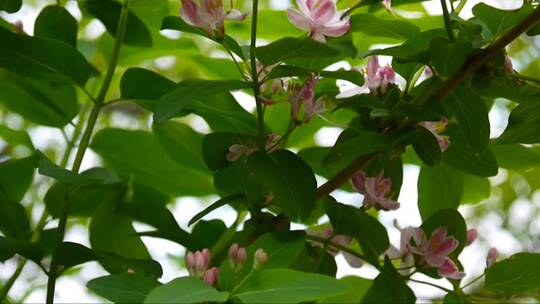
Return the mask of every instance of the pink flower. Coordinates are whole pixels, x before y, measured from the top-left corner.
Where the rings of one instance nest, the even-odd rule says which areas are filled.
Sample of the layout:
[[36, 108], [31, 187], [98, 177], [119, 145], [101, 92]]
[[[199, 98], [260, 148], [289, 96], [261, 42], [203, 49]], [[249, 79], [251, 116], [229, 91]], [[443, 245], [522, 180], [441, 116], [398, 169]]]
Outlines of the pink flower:
[[309, 33], [309, 37], [315, 40], [323, 43], [326, 41], [326, 37], [339, 37], [345, 34], [350, 29], [350, 22], [348, 16], [342, 19], [341, 18], [342, 13], [337, 11], [336, 5], [334, 0], [296, 0], [297, 4], [300, 10], [294, 9], [288, 9], [287, 13], [289, 21], [298, 28]]
[[241, 247], [239, 247], [236, 243], [232, 245], [231, 246], [228, 253], [229, 261], [232, 270], [236, 272], [237, 271], [238, 271], [243, 267], [246, 260], [246, 252], [245, 248]]
[[415, 261], [412, 249], [411, 240], [414, 240], [416, 244], [422, 242], [425, 237], [423, 230], [419, 228], [415, 227], [409, 227], [402, 229], [398, 224], [396, 220], [394, 220], [394, 225], [401, 233], [400, 242], [400, 246], [399, 250], [391, 245], [387, 251], [386, 254], [389, 258], [394, 259], [400, 259], [400, 268], [399, 272], [403, 275], [409, 274], [415, 263]]
[[444, 135], [440, 135], [445, 131], [447, 124], [448, 126], [448, 120], [446, 117], [442, 117], [439, 121], [424, 121], [420, 123], [420, 125], [427, 129], [434, 135], [438, 142], [440, 148], [443, 152], [447, 149], [450, 144], [450, 140], [448, 136]]
[[478, 231], [476, 229], [472, 228], [467, 231], [467, 236], [466, 245], [468, 246], [470, 245], [477, 239], [478, 235]]
[[432, 267], [437, 267], [439, 275], [452, 279], [461, 279], [465, 274], [459, 270], [453, 261], [448, 256], [459, 246], [459, 242], [453, 236], [447, 236], [447, 227], [440, 227], [433, 232], [430, 239], [428, 240], [423, 232], [419, 233], [414, 240], [417, 246], [411, 246], [410, 249], [416, 255], [422, 256], [427, 264]]
[[395, 210], [401, 207], [399, 203], [389, 198], [388, 197], [391, 191], [392, 184], [391, 179], [384, 177], [384, 172], [382, 171], [375, 177], [367, 177], [364, 171], [360, 170], [351, 178], [351, 182], [355, 190], [364, 194], [364, 198], [363, 205], [365, 209], [375, 207], [378, 209], [387, 210]]
[[497, 249], [493, 247], [488, 252], [488, 254], [486, 258], [486, 266], [489, 267], [496, 262], [498, 255], [498, 251]]
[[[246, 144], [235, 144], [231, 145], [228, 149], [228, 154], [227, 152], [226, 159], [230, 162], [235, 162], [241, 158], [246, 157], [259, 150], [256, 143], [251, 142]], [[279, 140], [280, 136], [274, 133], [267, 134], [266, 143], [266, 150], [269, 154], [274, 151], [279, 147], [277, 144]]]
[[304, 115], [303, 122], [308, 123], [316, 113], [317, 114], [324, 112], [324, 105], [321, 99], [315, 99], [315, 87], [317, 82], [317, 78], [315, 74], [311, 73], [308, 79], [303, 83], [301, 87], [292, 87], [292, 93], [290, 98], [291, 106], [291, 117], [297, 120], [302, 103], [304, 107]]
[[357, 95], [364, 94], [368, 92], [375, 95], [379, 92], [379, 88], [382, 95], [386, 93], [390, 85], [396, 83], [396, 73], [390, 65], [380, 66], [377, 56], [373, 56], [368, 59], [367, 66], [365, 70], [365, 82], [363, 86], [357, 86], [345, 91], [341, 93], [336, 96], [338, 98], [346, 98], [351, 97]]
[[208, 267], [210, 263], [210, 254], [209, 250], [205, 248], [201, 251], [192, 252], [188, 252], [186, 256], [186, 266], [190, 274], [190, 275], [198, 277], [203, 278]]
[[180, 13], [182, 19], [189, 24], [204, 29], [210, 37], [220, 37], [224, 35], [224, 20], [230, 19], [231, 20], [243, 20], [246, 15], [235, 9], [225, 12], [223, 8], [223, 0], [200, 0], [200, 6], [193, 0], [181, 0], [182, 6]]
[[203, 280], [205, 283], [213, 287], [216, 287], [218, 280], [219, 272], [219, 268], [215, 267], [214, 267], [210, 269], [209, 269], [204, 273]]

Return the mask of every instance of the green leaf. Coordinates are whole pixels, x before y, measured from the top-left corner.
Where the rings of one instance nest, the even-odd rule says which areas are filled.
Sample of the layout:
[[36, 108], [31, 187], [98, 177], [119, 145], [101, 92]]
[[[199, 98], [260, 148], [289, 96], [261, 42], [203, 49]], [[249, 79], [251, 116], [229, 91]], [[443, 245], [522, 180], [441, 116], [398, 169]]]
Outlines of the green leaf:
[[491, 145], [479, 154], [475, 153], [473, 149], [469, 144], [460, 127], [452, 124], [448, 126], [446, 133], [449, 137], [450, 141], [450, 145], [444, 153], [443, 158], [444, 162], [461, 171], [480, 177], [486, 177], [495, 176], [498, 172], [498, 166], [497, 161], [491, 150]]
[[436, 38], [431, 41], [430, 48], [433, 66], [438, 74], [444, 78], [447, 78], [452, 76], [461, 68], [468, 58], [473, 49], [471, 43], [466, 41], [458, 41], [454, 43], [451, 43], [447, 40], [443, 38]]
[[122, 99], [156, 100], [167, 93], [171, 91], [175, 88], [175, 83], [167, 78], [152, 71], [141, 68], [128, 68], [121, 77], [120, 88]]
[[[109, 168], [121, 175], [132, 177], [150, 187], [164, 193], [177, 196], [186, 195], [204, 195], [213, 193], [212, 179], [209, 174], [198, 169], [180, 164], [170, 157], [169, 153], [162, 148], [157, 138], [150, 133], [142, 131], [135, 131], [116, 129], [104, 129], [94, 136], [91, 148], [102, 157]], [[152, 164], [152, 166], [145, 166], [141, 164]]]
[[30, 235], [30, 225], [29, 220], [24, 207], [19, 203], [8, 198], [0, 191], [0, 230], [4, 235], [8, 237], [12, 237], [18, 239], [29, 239]]
[[66, 9], [58, 5], [51, 5], [44, 8], [40, 13], [35, 22], [34, 29], [34, 36], [44, 38], [49, 38], [65, 42], [76, 48], [78, 26], [77, 21]]
[[333, 147], [323, 161], [323, 165], [329, 165], [336, 162], [343, 163], [348, 163], [360, 156], [366, 155], [373, 152], [385, 151], [391, 148], [391, 145], [387, 139], [382, 135], [376, 132], [371, 132], [359, 131], [351, 129], [348, 129], [341, 133]]
[[478, 155], [485, 151], [489, 141], [490, 127], [488, 116], [488, 112], [484, 103], [481, 97], [465, 87], [458, 87], [446, 98], [445, 102], [454, 112], [465, 137], [467, 141], [472, 148], [476, 155]]
[[351, 25], [350, 32], [360, 32], [369, 36], [376, 37], [382, 37], [400, 39], [407, 39], [417, 35], [421, 32], [418, 27], [409, 21], [392, 19], [381, 19], [370, 13], [354, 14], [350, 19]]
[[28, 148], [28, 156], [34, 150], [34, 146], [31, 139], [29, 135], [26, 131], [13, 129], [3, 125], [0, 125], [0, 137], [8, 144], [12, 147], [16, 147], [21, 146]]
[[485, 26], [484, 33], [487, 39], [493, 39], [497, 36], [504, 33], [509, 29], [516, 25], [533, 11], [531, 4], [524, 4], [520, 9], [514, 10], [504, 10], [495, 8], [484, 3], [479, 3], [473, 7], [472, 11], [473, 15], [484, 23]]
[[115, 303], [143, 303], [148, 294], [155, 288], [161, 285], [160, 283], [153, 279], [139, 274], [121, 273], [97, 278], [90, 280], [86, 285], [89, 290], [106, 299]]
[[57, 258], [58, 264], [62, 266], [65, 269], [67, 269], [87, 262], [99, 260], [100, 256], [92, 251], [92, 250], [80, 244], [75, 243], [71, 242], [63, 242], [57, 249]]
[[18, 113], [29, 121], [42, 125], [54, 127], [62, 127], [69, 123], [77, 114], [79, 110], [76, 92], [73, 86], [49, 81], [36, 80], [5, 71], [0, 70], [0, 102], [2, 103], [12, 111]]
[[221, 303], [226, 302], [229, 296], [228, 292], [220, 292], [206, 284], [201, 279], [194, 277], [180, 277], [162, 286], [157, 287], [151, 291], [144, 302], [145, 303], [209, 303], [207, 302]]
[[403, 278], [396, 270], [389, 259], [385, 258], [384, 268], [381, 272], [375, 279], [360, 303], [416, 303], [416, 297], [413, 291], [408, 287]]
[[293, 59], [307, 59], [316, 60], [317, 58], [334, 57], [339, 56], [339, 51], [325, 44], [314, 41], [310, 39], [283, 38], [264, 46], [256, 48], [256, 56], [265, 67], [280, 62], [287, 62]]
[[533, 144], [540, 142], [540, 103], [533, 101], [522, 102], [511, 112], [506, 129], [496, 142], [508, 144], [513, 143]]
[[498, 262], [489, 267], [486, 272], [485, 288], [493, 292], [510, 296], [516, 294], [530, 292], [538, 289], [540, 278], [540, 254], [536, 253], [517, 253], [509, 258]]
[[221, 289], [231, 291], [239, 284], [253, 271], [253, 265], [254, 255], [257, 249], [261, 248], [267, 253], [268, 259], [266, 263], [260, 267], [263, 269], [286, 268], [292, 268], [295, 262], [301, 255], [305, 248], [305, 231], [285, 231], [281, 232], [271, 232], [264, 234], [246, 248], [246, 261], [243, 268], [237, 272], [233, 272], [227, 259], [221, 264], [218, 283]]
[[269, 269], [252, 273], [230, 296], [244, 303], [274, 303], [278, 302], [295, 303], [308, 302], [333, 296], [343, 293], [347, 290], [347, 286], [341, 282], [332, 277], [317, 274], [307, 273], [286, 269]]
[[461, 201], [463, 194], [463, 174], [444, 163], [441, 163], [432, 167], [422, 166], [418, 180], [418, 208], [423, 219], [426, 219], [440, 210], [450, 208], [457, 209]]
[[204, 30], [198, 27], [193, 26], [186, 23], [182, 18], [175, 16], [169, 16], [163, 19], [161, 29], [164, 30], [175, 30], [183, 32], [192, 33], [209, 39], [221, 44], [226, 48], [230, 50], [237, 55], [243, 60], [247, 60], [247, 57], [243, 50], [233, 38], [227, 35], [223, 37], [213, 38], [208, 36], [208, 33]]
[[32, 183], [34, 174], [34, 164], [32, 158], [23, 158], [25, 159], [10, 160], [0, 163], [0, 193], [3, 193], [7, 199], [15, 201], [21, 201], [24, 195]]
[[0, 2], [0, 11], [4, 11], [8, 13], [13, 13], [18, 12], [22, 5], [22, 0], [3, 0], [1, 1]]
[[508, 169], [519, 171], [526, 171], [535, 168], [540, 167], [540, 153], [537, 149], [526, 147], [522, 145], [518, 144], [497, 144], [489, 146], [495, 156], [496, 160], [500, 167]]
[[[136, 232], [132, 225], [131, 220], [120, 212], [116, 211], [114, 203], [109, 203], [101, 206], [95, 213], [92, 218], [89, 229], [90, 243], [93, 250], [100, 253], [102, 252], [111, 253], [122, 258], [142, 260], [149, 260], [150, 256], [144, 244], [139, 237], [136, 236]], [[100, 262], [106, 270], [112, 273], [119, 273], [128, 271], [128, 267], [119, 263], [115, 263], [110, 260], [102, 260]]]
[[262, 152], [257, 152], [248, 157], [248, 167], [255, 173], [255, 178], [267, 187], [273, 193], [274, 201], [291, 219], [298, 221], [308, 218], [315, 207], [315, 198], [317, 186], [314, 174], [309, 166], [300, 158], [295, 154], [286, 150], [279, 150], [269, 154]]
[[203, 140], [202, 147], [202, 152], [205, 163], [212, 170], [217, 170], [225, 168], [231, 164], [226, 157], [229, 151], [228, 148], [234, 144], [239, 144], [247, 146], [251, 146], [256, 145], [256, 138], [247, 135], [241, 134], [221, 132], [217, 132], [206, 135]]
[[[305, 77], [309, 76], [313, 72], [308, 69], [303, 68], [294, 66], [284, 65], [279, 65], [272, 69], [272, 70], [266, 77], [266, 79], [272, 79], [279, 78], [296, 76], [301, 77]], [[347, 80], [360, 86], [364, 84], [364, 78], [363, 74], [357, 71], [353, 70], [345, 70], [341, 69], [336, 71], [316, 71], [319, 76], [326, 78]]]
[[181, 114], [182, 110], [196, 100], [208, 98], [219, 93], [249, 88], [251, 84], [247, 82], [238, 80], [211, 80], [193, 79], [191, 80], [186, 80], [178, 84], [175, 89], [160, 98], [156, 105], [154, 119], [157, 123], [162, 123]]
[[478, 203], [485, 199], [489, 197], [491, 193], [491, 185], [488, 178], [480, 177], [475, 176], [467, 174], [463, 174], [463, 183], [464, 187], [463, 196], [460, 203]]
[[[84, 8], [102, 22], [105, 27], [110, 34], [115, 38], [122, 8], [122, 4], [111, 0], [87, 0], [83, 2]], [[125, 37], [124, 38], [123, 43], [129, 45], [143, 47], [152, 47], [152, 37], [150, 32], [144, 22], [130, 10], [128, 13]]]
[[329, 197], [324, 203], [325, 209], [336, 234], [344, 234], [355, 238], [358, 242], [364, 254], [369, 260], [369, 262], [377, 265], [379, 262], [379, 256], [388, 249], [390, 244], [385, 227], [376, 219], [357, 208], [339, 203]]
[[40, 264], [42, 257], [43, 259], [44, 252], [42, 246], [39, 244], [29, 242], [18, 239], [8, 237], [0, 236], [0, 261], [5, 261], [11, 258], [13, 255], [18, 254], [38, 264]]
[[246, 199], [244, 195], [240, 195], [236, 194], [237, 195], [231, 195], [221, 199], [213, 203], [209, 206], [191, 218], [188, 224], [188, 226], [190, 226], [198, 221], [213, 211], [220, 208], [220, 207], [233, 203], [237, 201], [242, 201]]
[[4, 68], [15, 73], [41, 79], [51, 80], [70, 81], [82, 86], [86, 83], [93, 69], [81, 53], [74, 48], [65, 43], [53, 40], [15, 34], [1, 27], [0, 28], [0, 39], [3, 43], [0, 46], [0, 67]]
[[317, 301], [317, 303], [360, 303], [360, 302], [371, 285], [373, 281], [355, 276], [346, 276], [338, 280], [345, 284], [349, 287], [348, 291], [342, 294], [327, 298]]
[[117, 205], [117, 210], [135, 220], [144, 223], [148, 224], [158, 229], [158, 230], [167, 232], [187, 235], [187, 233], [180, 228], [171, 211], [161, 204], [152, 202], [125, 202]]
[[413, 145], [414, 150], [420, 159], [427, 165], [432, 166], [440, 162], [442, 156], [440, 147], [436, 138], [430, 131], [423, 127], [417, 127], [417, 138]]

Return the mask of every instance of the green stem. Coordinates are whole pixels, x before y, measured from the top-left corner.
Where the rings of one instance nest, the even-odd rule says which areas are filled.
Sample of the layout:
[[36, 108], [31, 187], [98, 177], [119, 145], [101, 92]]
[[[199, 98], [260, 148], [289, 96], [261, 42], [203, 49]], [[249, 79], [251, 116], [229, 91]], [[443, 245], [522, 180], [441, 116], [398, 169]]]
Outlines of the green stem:
[[[71, 138], [65, 151], [59, 166], [62, 168], [66, 168], [69, 158], [77, 140], [82, 132], [82, 127], [84, 126], [85, 118], [86, 113], [90, 107], [91, 103], [87, 102], [81, 111], [78, 121]], [[5, 300], [7, 295], [15, 282], [21, 274], [28, 260], [22, 256], [19, 261], [15, 271], [0, 291], [0, 304]], [[44, 209], [33, 232], [32, 236], [32, 240], [37, 240], [42, 230], [47, 222], [48, 213], [46, 209]]]
[[[326, 246], [328, 245], [337, 249], [344, 252], [348, 253], [361, 259], [366, 262], [368, 262], [368, 259], [362, 254], [348, 247], [334, 242], [330, 239], [311, 235], [306, 235], [306, 239], [314, 241], [321, 243]], [[380, 270], [381, 270], [381, 266], [377, 264], [375, 264], [371, 265]]]
[[230, 49], [224, 44], [222, 44], [225, 49], [233, 61], [237, 69], [243, 78], [244, 80], [249, 81], [244, 73], [243, 69], [241, 67], [236, 59], [236, 58]]
[[457, 7], [456, 7], [454, 11], [455, 11], [455, 14], [459, 15], [462, 10], [465, 6], [467, 2], [467, 0], [461, 0]]
[[451, 26], [451, 21], [449, 12], [447, 6], [446, 0], [440, 0], [443, 12], [443, 14], [444, 22], [448, 37], [450, 42], [454, 43], [455, 39]]
[[265, 135], [264, 116], [263, 105], [260, 96], [260, 87], [257, 70], [256, 63], [256, 55], [255, 57], [256, 49], [257, 32], [258, 12], [258, 0], [253, 0], [252, 14], [251, 35], [250, 51], [251, 69], [254, 96], [256, 103], [258, 123], [259, 133], [259, 151], [265, 151], [266, 133]]
[[247, 214], [246, 212], [242, 212], [238, 214], [235, 223], [225, 231], [210, 251], [211, 253], [211, 260], [216, 260], [222, 253], [227, 247], [236, 234], [236, 230], [238, 226], [242, 223], [245, 218]]
[[[80, 168], [86, 151], [88, 147], [102, 106], [111, 83], [118, 60], [120, 51], [125, 35], [127, 25], [129, 0], [125, 0], [121, 12], [117, 30], [115, 43], [109, 64], [101, 88], [95, 101], [88, 120], [79, 146], [77, 151], [72, 169], [77, 174]], [[46, 303], [54, 303], [54, 293], [59, 270], [58, 253], [58, 249], [62, 243], [64, 238], [70, 206], [69, 205], [69, 198], [66, 197], [66, 202], [58, 224], [58, 232], [55, 249], [53, 253], [49, 274], [49, 278], [47, 286], [47, 290]]]
[[485, 276], [485, 273], [482, 274], [471, 281], [463, 286], [463, 287], [460, 288], [463, 289], [473, 284]]
[[417, 283], [431, 286], [439, 289], [444, 291], [448, 293], [453, 291], [451, 290], [433, 283], [428, 282], [419, 280], [414, 280], [416, 279], [409, 278], [409, 282], [410, 281]]
[[538, 84], [540, 84], [540, 78], [535, 77], [531, 76], [523, 75], [515, 73], [514, 73], [513, 77], [516, 79], [531, 82]]

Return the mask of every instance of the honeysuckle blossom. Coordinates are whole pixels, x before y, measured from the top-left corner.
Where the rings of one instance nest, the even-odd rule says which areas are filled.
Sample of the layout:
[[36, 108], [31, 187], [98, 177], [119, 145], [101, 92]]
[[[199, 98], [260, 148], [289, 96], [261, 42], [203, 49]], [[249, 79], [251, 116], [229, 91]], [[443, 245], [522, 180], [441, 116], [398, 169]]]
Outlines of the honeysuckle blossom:
[[445, 135], [441, 135], [445, 130], [448, 123], [448, 119], [446, 117], [442, 117], [439, 121], [425, 121], [420, 123], [420, 125], [427, 129], [434, 135], [438, 142], [440, 147], [441, 151], [445, 151], [448, 147], [450, 143], [450, 141], [449, 137]]
[[[321, 230], [313, 230], [309, 229], [305, 231], [308, 235], [315, 236], [326, 239], [330, 239], [334, 243], [344, 246], [350, 246], [353, 241], [351, 237], [344, 235], [335, 235], [332, 225], [327, 225]], [[341, 251], [342, 254], [346, 261], [351, 267], [356, 268], [361, 268], [365, 262], [356, 256], [344, 251]], [[334, 256], [341, 252], [335, 249], [331, 247], [326, 247], [327, 252]], [[313, 246], [323, 247], [322, 243], [315, 241], [310, 241]]]
[[391, 10], [391, 0], [382, 0], [382, 5], [386, 8], [384, 9]]
[[312, 119], [314, 115], [324, 112], [324, 104], [321, 98], [315, 100], [315, 87], [318, 80], [315, 74], [311, 73], [308, 79], [300, 86], [291, 86], [290, 88], [291, 94], [290, 98], [291, 106], [291, 117], [297, 121], [300, 110], [301, 105], [303, 105], [304, 111], [304, 116], [302, 120], [304, 123], [308, 123]]
[[203, 278], [208, 268], [210, 261], [210, 254], [209, 250], [205, 248], [204, 250], [192, 252], [188, 252], [186, 256], [186, 266], [190, 275], [198, 277]]
[[309, 37], [315, 40], [323, 43], [326, 41], [326, 37], [339, 37], [343, 35], [349, 30], [350, 26], [349, 16], [347, 16], [342, 19], [341, 17], [343, 13], [337, 10], [335, 0], [296, 0], [299, 10], [293, 8], [287, 9], [287, 15], [290, 22], [298, 28], [309, 33]]
[[207, 284], [213, 287], [216, 287], [217, 285], [219, 273], [219, 268], [215, 267], [212, 268], [207, 270], [204, 275], [203, 277], [203, 281]]
[[364, 194], [363, 207], [367, 209], [374, 207], [378, 209], [387, 210], [395, 210], [399, 208], [401, 204], [387, 197], [390, 195], [392, 185], [391, 178], [384, 178], [384, 173], [382, 170], [376, 177], [367, 177], [365, 171], [360, 170], [351, 178], [351, 182], [355, 190], [363, 194]]
[[229, 261], [230, 266], [233, 271], [238, 271], [243, 267], [246, 260], [246, 252], [245, 248], [239, 246], [236, 243], [232, 245], [231, 246], [228, 253]]
[[247, 16], [236, 9], [232, 9], [226, 12], [223, 7], [223, 0], [200, 0], [198, 5], [195, 0], [181, 0], [182, 6], [180, 13], [181, 18], [187, 23], [194, 26], [204, 29], [210, 37], [218, 37], [223, 36], [225, 31], [224, 24], [224, 20], [242, 20]]
[[387, 92], [390, 85], [396, 83], [396, 73], [390, 65], [380, 66], [379, 61], [377, 56], [373, 56], [368, 59], [367, 67], [365, 69], [365, 82], [363, 86], [357, 86], [347, 90], [337, 95], [337, 98], [346, 98], [361, 94], [364, 94], [368, 92], [375, 95], [380, 91], [383, 95]]
[[497, 249], [493, 247], [488, 252], [488, 254], [486, 258], [486, 267], [489, 267], [496, 262], [498, 255], [498, 251]]
[[[228, 154], [227, 152], [226, 159], [230, 162], [234, 162], [243, 157], [246, 157], [259, 150], [255, 142], [244, 144], [235, 144], [231, 145], [228, 149]], [[278, 135], [274, 133], [267, 134], [266, 143], [266, 151], [270, 153], [278, 148], [277, 143], [279, 139]]]
[[459, 241], [452, 236], [447, 236], [447, 227], [438, 227], [432, 234], [430, 239], [427, 239], [422, 229], [416, 230], [414, 239], [415, 245], [410, 245], [410, 250], [416, 255], [423, 257], [423, 259], [429, 266], [438, 268], [438, 274], [444, 277], [457, 280], [463, 278], [465, 274], [459, 271], [458, 267], [455, 264], [448, 256], [459, 246]]
[[477, 239], [478, 235], [478, 231], [476, 229], [472, 228], [473, 229], [469, 229], [467, 232], [466, 246], [468, 246], [470, 245]]

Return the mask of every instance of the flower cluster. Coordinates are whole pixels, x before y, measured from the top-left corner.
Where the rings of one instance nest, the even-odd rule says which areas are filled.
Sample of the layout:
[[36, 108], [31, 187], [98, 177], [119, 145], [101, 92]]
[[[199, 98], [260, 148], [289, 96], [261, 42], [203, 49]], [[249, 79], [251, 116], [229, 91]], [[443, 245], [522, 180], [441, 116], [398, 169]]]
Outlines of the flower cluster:
[[217, 283], [219, 272], [219, 268], [215, 267], [208, 269], [210, 262], [210, 251], [206, 248], [200, 251], [190, 252], [186, 253], [186, 266], [191, 276], [197, 277], [202, 279], [206, 283], [211, 286], [215, 286]]
[[290, 92], [291, 112], [291, 117], [295, 120], [299, 120], [299, 114], [301, 106], [303, 105], [304, 115], [302, 121], [307, 124], [312, 119], [314, 115], [322, 113], [324, 110], [324, 104], [322, 98], [316, 99], [315, 92], [315, 87], [318, 80], [315, 74], [311, 73], [308, 79], [300, 86], [295, 86], [293, 85], [289, 87]]
[[327, 37], [338, 37], [344, 35], [350, 28], [349, 16], [342, 18], [343, 13], [338, 11], [334, 0], [296, 0], [299, 10], [290, 8], [287, 12], [289, 21], [298, 28], [309, 33], [309, 37], [320, 42], [325, 42]]
[[442, 117], [439, 121], [425, 121], [420, 123], [420, 125], [428, 130], [434, 135], [438, 142], [440, 148], [443, 152], [447, 149], [450, 144], [450, 140], [448, 136], [444, 135], [440, 135], [446, 130], [446, 128], [448, 124], [448, 120], [446, 117]]
[[365, 171], [360, 170], [351, 178], [351, 182], [355, 190], [363, 194], [364, 194], [363, 206], [366, 210], [375, 207], [376, 209], [389, 210], [395, 210], [399, 208], [400, 204], [388, 197], [391, 193], [392, 183], [390, 178], [384, 178], [384, 173], [382, 170], [376, 177], [367, 177]]
[[224, 23], [225, 20], [242, 20], [247, 16], [236, 9], [232, 9], [226, 12], [223, 7], [223, 0], [201, 0], [199, 5], [193, 0], [181, 0], [182, 6], [180, 13], [181, 16], [184, 21], [189, 24], [204, 29], [210, 37], [214, 38], [223, 36], [225, 32]]

